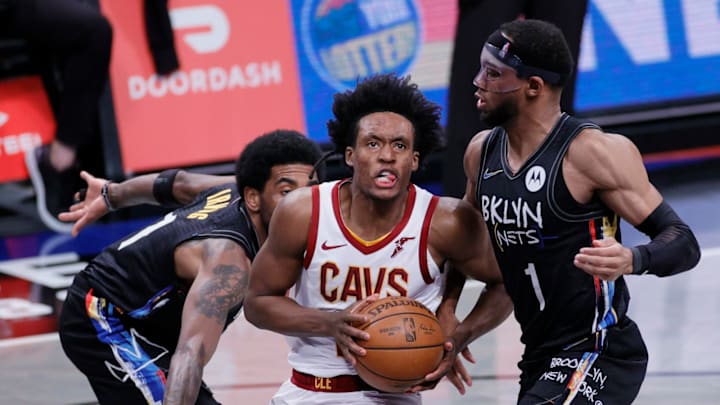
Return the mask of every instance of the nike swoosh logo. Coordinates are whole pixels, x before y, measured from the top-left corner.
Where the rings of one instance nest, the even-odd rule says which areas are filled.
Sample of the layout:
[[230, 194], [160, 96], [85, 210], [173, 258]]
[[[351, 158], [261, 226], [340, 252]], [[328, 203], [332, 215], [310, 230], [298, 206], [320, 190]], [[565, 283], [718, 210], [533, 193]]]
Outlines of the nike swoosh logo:
[[489, 172], [487, 168], [483, 174], [483, 180], [486, 180], [494, 176], [503, 172], [503, 169], [500, 169]]
[[321, 246], [322, 249], [325, 250], [329, 250], [338, 248], [348, 245], [345, 243], [346, 244], [332, 245], [328, 245], [326, 240]]

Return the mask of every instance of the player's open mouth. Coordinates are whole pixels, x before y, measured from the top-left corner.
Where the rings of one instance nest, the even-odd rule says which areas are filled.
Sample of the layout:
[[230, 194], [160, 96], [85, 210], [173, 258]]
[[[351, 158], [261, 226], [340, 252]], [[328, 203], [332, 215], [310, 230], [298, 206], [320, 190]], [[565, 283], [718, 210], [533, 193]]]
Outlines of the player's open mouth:
[[397, 181], [397, 176], [389, 171], [382, 171], [375, 179], [375, 184], [379, 187], [388, 188], [394, 186]]
[[477, 99], [476, 104], [476, 108], [481, 109], [485, 106], [486, 102], [476, 91], [475, 96]]

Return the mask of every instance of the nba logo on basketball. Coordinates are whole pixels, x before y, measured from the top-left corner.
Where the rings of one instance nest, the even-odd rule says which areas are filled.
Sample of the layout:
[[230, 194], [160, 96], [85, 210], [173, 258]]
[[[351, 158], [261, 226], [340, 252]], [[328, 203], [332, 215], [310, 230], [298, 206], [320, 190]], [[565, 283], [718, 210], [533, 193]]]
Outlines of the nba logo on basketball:
[[414, 319], [410, 318], [403, 318], [403, 323], [405, 332], [405, 336], [406, 342], [411, 343], [417, 341], [416, 330]]

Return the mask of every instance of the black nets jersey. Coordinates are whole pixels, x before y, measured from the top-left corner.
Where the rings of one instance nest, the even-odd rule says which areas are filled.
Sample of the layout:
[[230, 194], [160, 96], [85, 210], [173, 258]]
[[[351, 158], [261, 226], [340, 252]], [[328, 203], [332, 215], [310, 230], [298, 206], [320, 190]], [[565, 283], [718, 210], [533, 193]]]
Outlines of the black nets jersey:
[[570, 143], [582, 129], [597, 126], [563, 114], [543, 143], [514, 175], [507, 162], [507, 133], [500, 127], [493, 129], [485, 141], [477, 181], [477, 203], [486, 223], [507, 291], [514, 303], [515, 315], [522, 329], [522, 341], [526, 346], [526, 358], [546, 350], [567, 349], [577, 346], [578, 350], [593, 351], [602, 349], [607, 328], [625, 318], [629, 297], [626, 285], [622, 277], [613, 282], [606, 282], [594, 277], [575, 267], [573, 261], [580, 248], [590, 246], [592, 240], [610, 236], [620, 240], [619, 218], [596, 197], [587, 204], [577, 203], [568, 190], [562, 172], [562, 162]]
[[[245, 251], [249, 259], [253, 260], [260, 247], [250, 218], [234, 184], [212, 187], [197, 197], [194, 202], [171, 212], [158, 221], [104, 249], [81, 274], [93, 290], [93, 294], [107, 300], [118, 313], [131, 320], [152, 319], [157, 329], [171, 335], [179, 333], [182, 307], [189, 286], [177, 277], [175, 272], [174, 251], [178, 245], [192, 239], [215, 238], [227, 238], [239, 244]], [[239, 305], [229, 312], [228, 324], [241, 309]], [[162, 316], [154, 316], [160, 312]]]

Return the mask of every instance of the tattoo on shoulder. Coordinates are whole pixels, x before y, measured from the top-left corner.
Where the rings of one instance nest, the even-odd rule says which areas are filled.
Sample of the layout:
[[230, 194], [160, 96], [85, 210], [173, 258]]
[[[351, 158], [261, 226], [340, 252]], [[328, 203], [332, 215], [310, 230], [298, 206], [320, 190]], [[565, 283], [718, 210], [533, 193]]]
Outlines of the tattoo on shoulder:
[[227, 312], [234, 306], [241, 302], [244, 298], [244, 292], [248, 282], [248, 271], [234, 265], [220, 264], [213, 269], [214, 278], [204, 283], [201, 288], [202, 299], [198, 301], [197, 306], [198, 311], [207, 317], [215, 319], [219, 324], [224, 325], [226, 320]]

